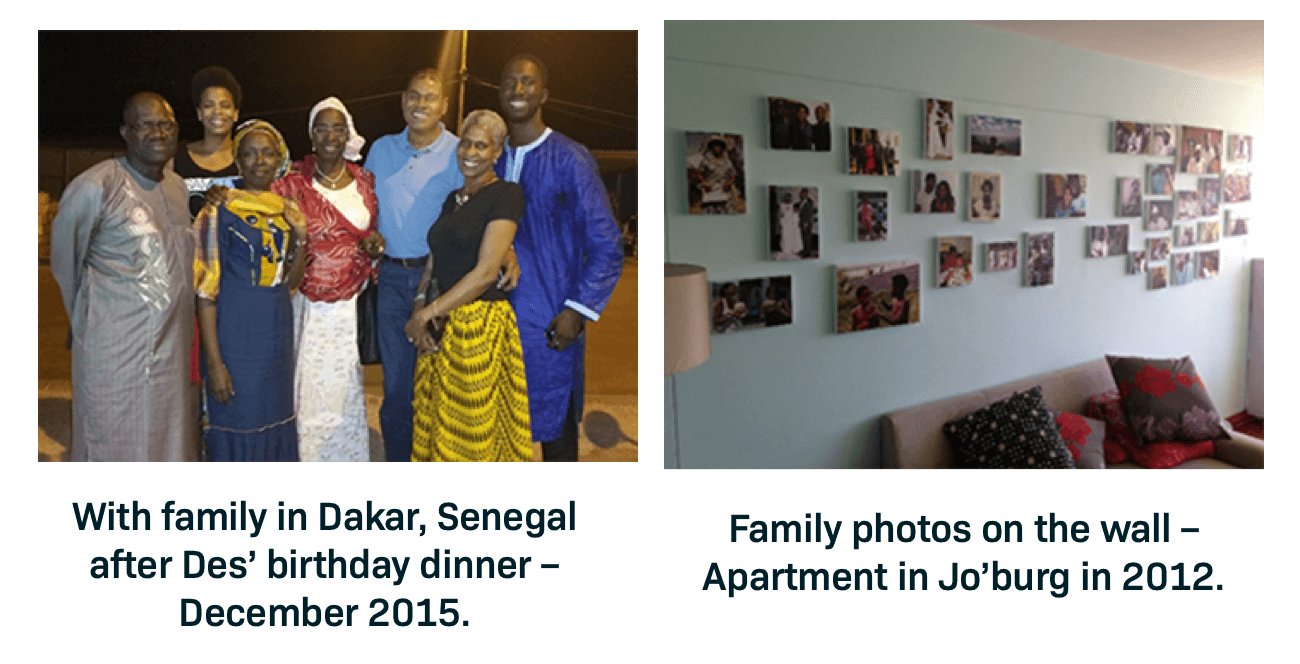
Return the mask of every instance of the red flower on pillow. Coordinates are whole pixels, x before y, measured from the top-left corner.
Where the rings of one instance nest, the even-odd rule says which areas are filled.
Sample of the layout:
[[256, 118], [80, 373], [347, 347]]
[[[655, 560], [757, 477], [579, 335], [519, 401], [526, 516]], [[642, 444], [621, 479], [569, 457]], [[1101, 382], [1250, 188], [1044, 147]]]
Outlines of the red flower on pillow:
[[1189, 387], [1194, 383], [1193, 378], [1184, 373], [1179, 373], [1174, 380], [1185, 387]]
[[1086, 422], [1083, 417], [1073, 413], [1063, 413], [1057, 416], [1057, 423], [1060, 428], [1061, 437], [1068, 445], [1072, 454], [1077, 458], [1086, 442], [1086, 437], [1092, 432], [1091, 428]]
[[1143, 392], [1159, 398], [1165, 394], [1177, 390], [1178, 384], [1173, 378], [1169, 369], [1161, 370], [1146, 364], [1136, 375], [1135, 380], [1138, 388]]

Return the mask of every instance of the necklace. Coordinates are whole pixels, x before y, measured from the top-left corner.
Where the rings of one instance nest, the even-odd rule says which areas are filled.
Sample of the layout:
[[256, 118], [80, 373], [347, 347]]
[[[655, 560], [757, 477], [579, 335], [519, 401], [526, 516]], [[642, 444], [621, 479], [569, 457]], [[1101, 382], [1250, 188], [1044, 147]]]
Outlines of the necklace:
[[475, 195], [484, 188], [497, 180], [495, 176], [493, 178], [472, 191], [467, 192], [465, 187], [455, 193], [456, 208], [458, 209], [464, 205]]
[[341, 167], [337, 176], [331, 177], [320, 170], [319, 166], [316, 166], [315, 172], [322, 182], [332, 189], [337, 188], [339, 182], [345, 175], [347, 171], [345, 166]]

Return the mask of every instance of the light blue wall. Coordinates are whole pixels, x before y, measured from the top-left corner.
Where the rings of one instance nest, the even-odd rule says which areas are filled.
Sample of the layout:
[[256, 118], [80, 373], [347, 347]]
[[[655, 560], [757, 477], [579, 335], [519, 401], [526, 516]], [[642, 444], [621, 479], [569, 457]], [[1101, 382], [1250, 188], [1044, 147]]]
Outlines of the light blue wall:
[[[665, 27], [666, 261], [705, 265], [711, 282], [780, 274], [794, 275], [794, 325], [713, 337], [713, 356], [703, 365], [675, 377], [677, 393], [673, 409], [671, 379], [665, 379], [665, 464], [686, 467], [800, 467], [879, 466], [876, 420], [883, 413], [1095, 359], [1106, 353], [1193, 357], [1223, 415], [1243, 410], [1248, 298], [1247, 237], [1222, 239], [1220, 278], [1148, 292], [1144, 276], [1127, 276], [1126, 258], [1084, 259], [1084, 225], [1131, 222], [1131, 247], [1147, 236], [1138, 220], [1116, 220], [1117, 176], [1145, 176], [1145, 165], [1173, 160], [1107, 153], [1112, 120], [1129, 120], [1213, 127], [1232, 132], [1259, 133], [1263, 112], [1263, 92], [959, 22], [773, 23], [667, 23]], [[833, 267], [901, 259], [920, 260], [923, 277], [921, 324], [836, 336], [834, 332]], [[1056, 230], [1056, 286], [1023, 288], [1021, 272], [976, 273], [973, 285], [941, 291], [934, 288], [934, 239], [941, 235], [974, 235], [977, 248], [989, 240], [1020, 240], [1025, 231]], [[684, 131], [744, 134], [749, 213], [737, 216], [686, 215]], [[788, 263], [767, 260], [767, 190], [770, 183], [820, 186], [821, 259]], [[831, 102], [833, 148], [830, 154], [768, 150], [765, 98], [769, 95]], [[846, 126], [902, 132], [901, 176], [889, 178], [847, 175]], [[965, 154], [967, 113], [1022, 119], [1024, 156], [1013, 158]], [[903, 214], [914, 169], [958, 171], [958, 215]], [[931, 96], [955, 101], [958, 152], [953, 162], [922, 160], [922, 99]], [[1088, 217], [1068, 220], [1040, 219], [1042, 173], [1088, 174]], [[852, 242], [851, 191], [884, 188], [890, 195], [890, 235], [887, 243]], [[995, 224], [966, 223], [963, 199], [970, 170], [1003, 173], [1003, 219]], [[1177, 189], [1194, 188], [1196, 175], [1179, 175]], [[1249, 217], [1251, 203], [1235, 206]]]

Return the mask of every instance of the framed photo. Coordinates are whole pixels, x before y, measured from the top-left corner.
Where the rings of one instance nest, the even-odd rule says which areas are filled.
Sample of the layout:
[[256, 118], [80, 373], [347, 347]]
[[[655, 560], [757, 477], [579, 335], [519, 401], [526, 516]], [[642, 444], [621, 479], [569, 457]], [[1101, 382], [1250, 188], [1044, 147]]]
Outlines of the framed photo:
[[1170, 200], [1147, 200], [1147, 215], [1145, 229], [1148, 231], [1165, 231], [1170, 230], [1174, 216], [1174, 203]]
[[1217, 278], [1219, 271], [1219, 250], [1214, 250], [1196, 251], [1196, 277], [1202, 279]]
[[837, 316], [836, 329], [839, 334], [857, 331], [920, 323], [920, 263], [915, 261], [897, 261], [856, 266], [836, 267]]
[[1236, 163], [1249, 163], [1252, 159], [1252, 137], [1249, 135], [1237, 134], [1228, 134], [1228, 161]]
[[891, 176], [896, 175], [901, 151], [901, 136], [899, 132], [848, 127], [849, 160], [849, 174]]
[[1151, 140], [1149, 144], [1149, 154], [1155, 156], [1174, 156], [1176, 151], [1176, 143], [1177, 129], [1175, 125], [1169, 124], [1153, 124], [1152, 129]]
[[1044, 217], [1051, 218], [1074, 217], [1084, 217], [1086, 213], [1087, 175], [1082, 174], [1047, 174], [1043, 176], [1044, 190]]
[[946, 214], [956, 214], [956, 173], [946, 172], [920, 171], [913, 171], [913, 212], [919, 214], [941, 213]]
[[1184, 285], [1192, 282], [1195, 278], [1194, 252], [1174, 252], [1171, 259], [1172, 279], [1173, 285]]
[[925, 140], [923, 157], [927, 159], [946, 160], [953, 160], [955, 138], [954, 134], [955, 122], [952, 101], [930, 98], [924, 100], [924, 114]]
[[1219, 214], [1220, 184], [1220, 179], [1216, 177], [1198, 178], [1198, 196], [1200, 201], [1201, 211], [1201, 216], [1210, 216]]
[[1000, 207], [1001, 175], [996, 173], [969, 173], [968, 192], [970, 199], [970, 204], [968, 213], [970, 221], [989, 222], [998, 221], [1000, 217]]
[[969, 153], [974, 154], [1005, 156], [1021, 156], [1021, 120], [983, 115], [968, 115]]
[[1054, 283], [1055, 252], [1054, 231], [1036, 233], [1025, 233], [1025, 240], [1026, 259], [1025, 264], [1025, 285], [1031, 287], [1047, 286]]
[[1147, 164], [1148, 193], [1154, 195], [1172, 195], [1174, 192], [1174, 181], [1175, 173], [1173, 164]]
[[888, 237], [888, 191], [857, 191], [855, 195], [856, 241], [874, 242], [886, 241]]
[[1140, 177], [1121, 177], [1117, 179], [1118, 185], [1118, 204], [1117, 217], [1142, 217], [1142, 183]]
[[1012, 270], [1017, 267], [1018, 241], [999, 241], [984, 243], [984, 272], [996, 272]]
[[1247, 234], [1249, 218], [1241, 216], [1234, 211], [1228, 210], [1225, 214], [1224, 228], [1223, 232], [1224, 236], [1243, 236]]
[[1150, 124], [1122, 121], [1115, 121], [1113, 125], [1113, 138], [1111, 152], [1126, 154], [1144, 154], [1148, 152], [1152, 129]]
[[1178, 191], [1175, 198], [1176, 204], [1176, 220], [1181, 221], [1195, 219], [1200, 216], [1200, 202], [1196, 191]]
[[743, 144], [743, 136], [736, 134], [697, 132], [685, 132], [687, 158], [688, 214], [746, 214]]
[[792, 290], [792, 276], [785, 275], [711, 283], [711, 321], [713, 333], [719, 334], [789, 325], [793, 319]]
[[1106, 237], [1108, 246], [1107, 253], [1108, 256], [1119, 256], [1128, 254], [1128, 248], [1130, 228], [1128, 224], [1112, 224], [1106, 226]]
[[1223, 190], [1223, 202], [1230, 203], [1247, 202], [1251, 200], [1251, 174], [1249, 170], [1241, 169], [1235, 169], [1224, 175]]
[[1086, 246], [1086, 257], [1091, 258], [1099, 258], [1108, 256], [1107, 227], [1103, 225], [1085, 227], [1085, 231], [1087, 239]]
[[1165, 289], [1168, 285], [1168, 274], [1169, 266], [1167, 262], [1156, 264], [1153, 259], [1148, 272], [1148, 289], [1153, 290]]
[[1147, 252], [1144, 250], [1134, 250], [1129, 252], [1128, 274], [1132, 275], [1145, 273], [1147, 270]]
[[1221, 225], [1218, 220], [1211, 220], [1209, 221], [1200, 221], [1197, 225], [1197, 244], [1211, 244], [1216, 243], [1220, 240]]
[[801, 100], [776, 97], [768, 97], [770, 148], [781, 150], [795, 150], [827, 152], [831, 150], [830, 104], [826, 102]]
[[937, 284], [938, 288], [950, 288], [968, 285], [973, 282], [973, 236], [943, 236], [938, 238], [936, 262], [938, 266], [938, 275]]
[[1188, 126], [1183, 126], [1181, 132], [1180, 150], [1178, 156], [1179, 172], [1197, 174], [1217, 174], [1221, 171], [1223, 143], [1223, 131], [1219, 130]]
[[1152, 265], [1161, 261], [1167, 261], [1171, 251], [1170, 237], [1159, 237], [1157, 238], [1147, 238], [1147, 257]]
[[1179, 224], [1175, 226], [1173, 237], [1173, 247], [1180, 248], [1196, 245], [1196, 224], [1190, 223], [1188, 224]]
[[815, 259], [819, 257], [818, 211], [819, 203], [817, 187], [801, 186], [769, 186], [770, 228], [770, 257], [774, 260], [796, 260]]

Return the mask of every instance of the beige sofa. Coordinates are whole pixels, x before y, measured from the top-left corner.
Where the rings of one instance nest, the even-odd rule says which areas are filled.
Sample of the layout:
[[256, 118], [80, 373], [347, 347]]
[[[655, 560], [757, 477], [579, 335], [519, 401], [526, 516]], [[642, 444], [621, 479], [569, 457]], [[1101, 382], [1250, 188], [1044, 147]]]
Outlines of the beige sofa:
[[[1041, 385], [1044, 399], [1049, 407], [1058, 412], [1084, 413], [1087, 400], [1092, 395], [1117, 389], [1105, 359], [1099, 360], [990, 388], [888, 413], [880, 417], [881, 465], [887, 468], [946, 468], [954, 466], [954, 457], [942, 430], [944, 423], [1036, 385]], [[1229, 440], [1216, 441], [1215, 457], [1191, 459], [1177, 468], [1264, 468], [1264, 441], [1233, 431], [1226, 421], [1222, 425], [1232, 435]], [[1109, 468], [1139, 468], [1130, 461]]]

